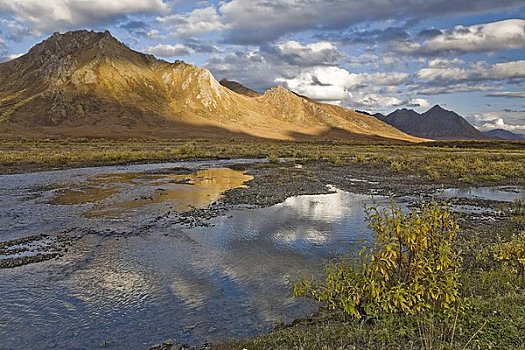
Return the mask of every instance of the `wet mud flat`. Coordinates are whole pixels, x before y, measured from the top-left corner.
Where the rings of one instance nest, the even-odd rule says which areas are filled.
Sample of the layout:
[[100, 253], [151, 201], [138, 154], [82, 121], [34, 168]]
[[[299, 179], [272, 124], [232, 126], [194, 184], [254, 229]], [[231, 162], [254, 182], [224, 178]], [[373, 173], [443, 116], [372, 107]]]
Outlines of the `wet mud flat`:
[[491, 210], [498, 206], [503, 202], [511, 202], [517, 200], [525, 200], [524, 188], [511, 181], [498, 183], [480, 184], [476, 187], [470, 184], [460, 183], [448, 180], [434, 181], [422, 176], [397, 172], [393, 171], [387, 166], [375, 164], [357, 163], [347, 166], [334, 166], [327, 162], [316, 161], [304, 163], [288, 162], [277, 164], [245, 164], [231, 165], [232, 169], [243, 170], [247, 175], [252, 175], [253, 179], [246, 182], [247, 187], [228, 190], [223, 197], [215, 205], [221, 204], [225, 207], [239, 205], [244, 205], [250, 207], [265, 207], [277, 204], [292, 196], [329, 193], [335, 188], [353, 193], [369, 196], [391, 196], [395, 198], [433, 198], [456, 205], [485, 207]]
[[70, 236], [65, 232], [54, 236], [47, 234], [39, 234], [11, 240], [0, 242], [0, 269], [5, 268], [12, 268], [32, 263], [40, 262], [60, 257], [67, 253], [68, 249], [75, 237]]
[[314, 313], [317, 306], [292, 298], [290, 289], [298, 275], [319, 272], [323, 261], [359, 248], [370, 236], [362, 206], [387, 202], [390, 193], [405, 206], [416, 205], [419, 197], [434, 197], [452, 202], [461, 218], [462, 226], [489, 231], [496, 221], [502, 225], [507, 222], [500, 205], [525, 196], [522, 188], [507, 183], [493, 189], [460, 187], [392, 172], [388, 169], [365, 164], [339, 167], [323, 162], [302, 163], [294, 161], [271, 164], [247, 160], [222, 163], [184, 163], [137, 167], [116, 167], [43, 174], [17, 178], [16, 185], [3, 187], [0, 238], [0, 258], [4, 261], [0, 273], [0, 341], [9, 348], [26, 348], [37, 344], [39, 348], [102, 348], [155, 349], [208, 348], [204, 341], [217, 342], [232, 338], [245, 338], [266, 332], [279, 324], [286, 324]]

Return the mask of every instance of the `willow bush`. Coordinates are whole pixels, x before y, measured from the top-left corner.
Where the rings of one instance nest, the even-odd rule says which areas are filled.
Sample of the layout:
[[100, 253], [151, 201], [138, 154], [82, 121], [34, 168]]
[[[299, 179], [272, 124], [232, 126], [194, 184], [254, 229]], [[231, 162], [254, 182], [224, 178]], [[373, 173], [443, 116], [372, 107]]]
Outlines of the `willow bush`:
[[522, 285], [525, 285], [525, 231], [514, 235], [506, 240], [501, 240], [486, 247], [480, 251], [477, 257], [478, 261], [486, 262], [488, 261], [493, 263], [492, 269], [501, 269], [500, 274], [511, 274], [516, 277], [515, 281]]
[[461, 264], [461, 257], [456, 245], [456, 239], [459, 228], [447, 207], [433, 201], [429, 203], [421, 202], [419, 207], [405, 212], [392, 200], [388, 208], [380, 209], [376, 206], [367, 208], [368, 222], [374, 233], [374, 243], [372, 247], [362, 249], [357, 257], [348, 256], [326, 266], [323, 280], [303, 278], [294, 285], [294, 295], [317, 299], [330, 309], [340, 308], [348, 314], [358, 318], [365, 316], [375, 316], [381, 313], [418, 314], [428, 311], [448, 313], [455, 311], [459, 293], [459, 271]]

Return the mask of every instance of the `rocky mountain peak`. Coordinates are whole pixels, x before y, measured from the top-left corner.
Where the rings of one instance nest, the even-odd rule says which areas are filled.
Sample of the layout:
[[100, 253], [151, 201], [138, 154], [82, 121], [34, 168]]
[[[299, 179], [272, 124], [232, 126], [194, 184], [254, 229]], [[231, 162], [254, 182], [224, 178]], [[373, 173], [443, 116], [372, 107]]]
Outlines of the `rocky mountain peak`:
[[75, 85], [91, 84], [97, 82], [98, 68], [101, 64], [112, 65], [115, 69], [115, 64], [125, 62], [139, 63], [158, 61], [152, 57], [134, 51], [113, 37], [109, 31], [99, 32], [84, 30], [79, 30], [63, 33], [56, 32], [47, 39], [36, 45], [25, 55], [8, 63], [13, 71], [20, 71], [19, 67], [26, 67], [16, 79], [17, 81], [30, 80], [36, 80], [48, 86], [52, 86], [60, 89], [63, 84], [71, 82]]
[[56, 32], [50, 37], [38, 44], [29, 51], [27, 55], [34, 56], [38, 56], [42, 59], [62, 58], [80, 53], [90, 49], [102, 49], [108, 46], [109, 43], [114, 43], [119, 45], [123, 45], [118, 40], [113, 37], [109, 31], [101, 32], [82, 30], [64, 33], [64, 34]]
[[482, 134], [471, 125], [462, 117], [455, 112], [446, 110], [437, 104], [424, 113], [420, 114], [413, 110], [409, 109], [399, 109], [385, 117], [380, 119], [406, 133], [417, 136], [433, 139], [486, 139], [487, 137]]
[[283, 98], [288, 97], [296, 97], [296, 95], [291, 91], [280, 85], [273, 87], [265, 91], [264, 96], [276, 98], [277, 97]]
[[449, 112], [449, 111], [443, 108], [438, 104], [434, 105], [429, 111], [426, 112], [434, 111], [432, 112]]

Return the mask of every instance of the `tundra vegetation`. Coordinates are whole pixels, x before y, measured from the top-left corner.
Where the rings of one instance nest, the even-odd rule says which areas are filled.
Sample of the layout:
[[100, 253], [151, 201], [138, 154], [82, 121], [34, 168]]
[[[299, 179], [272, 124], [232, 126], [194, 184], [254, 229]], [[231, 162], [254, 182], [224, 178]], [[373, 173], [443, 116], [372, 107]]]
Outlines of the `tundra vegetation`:
[[54, 168], [148, 162], [159, 162], [195, 159], [245, 158], [265, 158], [274, 163], [277, 157], [298, 159], [302, 161], [326, 161], [335, 166], [351, 166], [356, 163], [388, 168], [393, 172], [419, 174], [433, 181], [454, 182], [462, 184], [497, 183], [501, 181], [513, 180], [523, 184], [525, 180], [525, 142], [438, 142], [417, 144], [397, 143], [339, 143], [330, 141], [308, 142], [296, 142], [249, 140], [210, 141], [206, 140], [156, 140], [52, 139], [18, 140], [0, 139], [0, 172], [5, 173]]

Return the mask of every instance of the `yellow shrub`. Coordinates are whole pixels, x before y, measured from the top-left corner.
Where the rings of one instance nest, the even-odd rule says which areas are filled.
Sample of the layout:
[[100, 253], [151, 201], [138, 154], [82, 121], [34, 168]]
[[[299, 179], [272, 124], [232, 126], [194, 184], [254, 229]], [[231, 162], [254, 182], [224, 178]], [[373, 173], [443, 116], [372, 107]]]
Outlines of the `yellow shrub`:
[[428, 310], [448, 312], [453, 310], [458, 298], [459, 285], [458, 281], [461, 258], [455, 244], [458, 226], [448, 210], [435, 202], [421, 204], [420, 210], [413, 209], [405, 214], [393, 200], [388, 209], [381, 210], [376, 207], [367, 208], [369, 223], [374, 232], [375, 242], [372, 248], [362, 250], [358, 258], [348, 258], [329, 265], [325, 268], [325, 279], [320, 282], [310, 278], [304, 278], [295, 285], [294, 292], [296, 296], [312, 297], [331, 308], [340, 308], [350, 315], [360, 318], [364, 315], [376, 315], [382, 312], [408, 314], [417, 314]]

